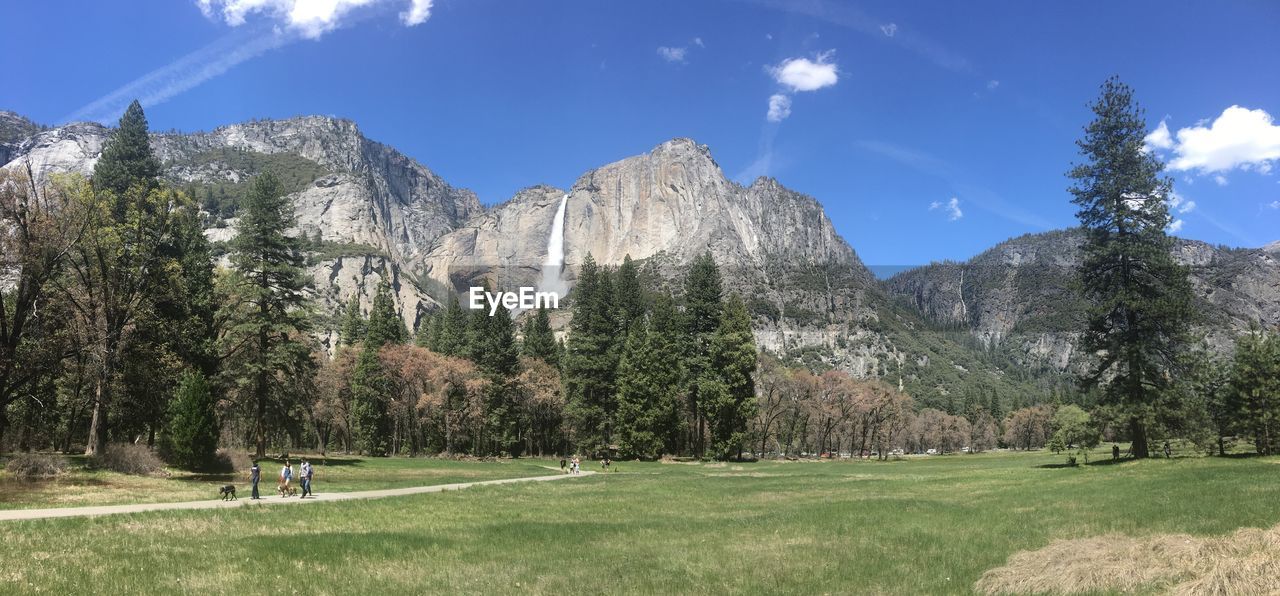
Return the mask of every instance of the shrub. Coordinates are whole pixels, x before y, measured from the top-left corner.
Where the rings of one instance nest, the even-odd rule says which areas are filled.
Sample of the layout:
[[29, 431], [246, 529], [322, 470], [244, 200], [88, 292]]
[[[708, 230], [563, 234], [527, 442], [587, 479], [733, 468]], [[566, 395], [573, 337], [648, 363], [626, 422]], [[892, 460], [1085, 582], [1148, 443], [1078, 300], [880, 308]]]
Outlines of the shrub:
[[213, 471], [228, 473], [232, 473], [247, 472], [253, 463], [247, 452], [239, 450], [218, 449], [216, 453], [213, 467]]
[[65, 460], [61, 457], [55, 455], [28, 453], [19, 453], [11, 457], [5, 465], [5, 470], [16, 478], [22, 480], [35, 480], [56, 477], [65, 471]]
[[206, 471], [216, 468], [219, 463], [216, 456], [220, 431], [216, 411], [216, 401], [203, 375], [198, 372], [184, 374], [170, 407], [167, 433], [162, 436], [161, 452], [165, 459], [177, 467], [189, 470]]
[[108, 445], [105, 452], [94, 457], [93, 465], [99, 468], [132, 475], [156, 475], [164, 472], [165, 464], [146, 445], [124, 443]]

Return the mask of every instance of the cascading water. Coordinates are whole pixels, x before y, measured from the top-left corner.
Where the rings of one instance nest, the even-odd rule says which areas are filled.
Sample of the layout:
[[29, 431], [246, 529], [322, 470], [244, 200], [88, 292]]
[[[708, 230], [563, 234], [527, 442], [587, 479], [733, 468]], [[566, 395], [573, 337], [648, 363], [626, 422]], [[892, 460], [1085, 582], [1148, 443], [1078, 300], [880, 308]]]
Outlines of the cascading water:
[[542, 269], [542, 278], [538, 285], [538, 290], [542, 292], [556, 292], [560, 297], [564, 297], [568, 291], [567, 285], [562, 278], [564, 263], [564, 224], [568, 194], [564, 194], [559, 204], [547, 243], [547, 256]]

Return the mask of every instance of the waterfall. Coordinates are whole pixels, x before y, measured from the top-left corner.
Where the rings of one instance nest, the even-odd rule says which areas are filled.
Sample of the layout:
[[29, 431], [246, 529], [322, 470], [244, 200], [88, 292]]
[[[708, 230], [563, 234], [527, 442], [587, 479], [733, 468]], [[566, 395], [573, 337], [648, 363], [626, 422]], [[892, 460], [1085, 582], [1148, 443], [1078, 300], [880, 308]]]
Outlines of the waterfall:
[[547, 256], [543, 265], [542, 278], [538, 285], [538, 291], [555, 292], [563, 298], [567, 293], [568, 289], [562, 277], [564, 262], [564, 224], [568, 194], [564, 194], [559, 204], [547, 242]]

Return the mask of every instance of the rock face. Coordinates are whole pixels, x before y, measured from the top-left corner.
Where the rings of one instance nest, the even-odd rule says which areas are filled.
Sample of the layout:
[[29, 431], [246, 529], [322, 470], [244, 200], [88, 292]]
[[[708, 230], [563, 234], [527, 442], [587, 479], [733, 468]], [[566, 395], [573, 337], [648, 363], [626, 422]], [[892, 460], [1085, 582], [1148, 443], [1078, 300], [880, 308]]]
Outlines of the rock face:
[[[1077, 257], [1078, 233], [1063, 231], [1009, 240], [966, 263], [942, 263], [901, 274], [883, 284], [875, 279], [833, 227], [818, 201], [764, 177], [745, 187], [727, 179], [706, 147], [688, 139], [673, 139], [647, 152], [585, 172], [569, 189], [534, 186], [487, 210], [470, 191], [454, 188], [426, 168], [389, 147], [365, 138], [351, 121], [317, 116], [285, 120], [247, 122], [195, 134], [153, 134], [152, 144], [170, 182], [198, 193], [241, 192], [246, 181], [265, 169], [283, 170], [296, 208], [299, 233], [321, 241], [308, 257], [320, 311], [320, 335], [333, 346], [340, 305], [355, 296], [367, 312], [379, 282], [388, 281], [409, 329], [450, 294], [484, 280], [506, 288], [535, 284], [542, 275], [550, 231], [562, 198], [567, 196], [564, 223], [565, 281], [570, 282], [589, 253], [599, 264], [617, 265], [630, 254], [653, 289], [678, 294], [686, 266], [695, 256], [709, 251], [720, 265], [726, 289], [742, 296], [752, 314], [757, 342], [765, 348], [814, 365], [841, 368], [861, 377], [881, 377], [909, 391], [921, 406], [955, 409], [957, 396], [991, 395], [1008, 405], [1045, 389], [1026, 379], [1071, 369], [1079, 360], [1073, 335], [1084, 308], [1067, 282]], [[1230, 250], [1181, 241], [1177, 258], [1193, 266], [1197, 294], [1215, 329], [1231, 332], [1251, 322], [1280, 323], [1276, 249]], [[39, 175], [55, 171], [90, 173], [110, 130], [87, 122], [45, 130], [15, 115], [0, 112], [0, 154], [11, 168], [28, 162]], [[210, 215], [209, 239], [221, 243], [235, 237], [235, 217], [220, 212]], [[563, 329], [569, 315], [560, 311], [551, 317]], [[1010, 357], [992, 358], [992, 346]]]
[[[286, 154], [318, 164], [325, 174], [293, 194], [298, 228], [310, 237], [317, 231], [326, 242], [374, 247], [384, 255], [378, 263], [361, 265], [362, 278], [346, 284], [335, 284], [322, 269], [352, 270], [351, 259], [368, 255], [342, 255], [315, 266], [317, 293], [329, 307], [349, 298], [357, 288], [367, 298], [384, 275], [401, 297], [401, 308], [407, 324], [413, 325], [424, 309], [434, 308], [435, 301], [400, 274], [403, 263], [417, 263], [436, 239], [485, 211], [472, 191], [453, 188], [428, 169], [391, 148], [365, 138], [351, 121], [321, 117], [303, 117], [278, 121], [257, 121], [221, 127], [211, 132], [151, 135], [153, 150], [165, 166], [165, 177], [180, 185], [193, 185], [241, 182], [253, 174], [221, 157], [219, 151], [234, 150], [247, 154], [272, 156]], [[111, 130], [94, 123], [77, 123], [44, 131], [36, 131], [11, 146], [6, 168], [28, 161], [38, 176], [54, 172], [91, 173]], [[210, 229], [210, 240], [225, 241], [234, 236], [234, 219], [229, 227]], [[8, 121], [0, 117], [0, 129]]]
[[[1044, 366], [1065, 371], [1083, 363], [1076, 349], [1076, 330], [1084, 326], [1086, 304], [1073, 284], [1084, 234], [1078, 230], [1064, 230], [1019, 237], [1002, 243], [964, 263], [938, 263], [899, 274], [884, 283], [888, 291], [911, 305], [933, 323], [964, 328], [988, 348], [1003, 348], [1027, 366]], [[1280, 326], [1280, 256], [1268, 249], [1231, 249], [1192, 240], [1175, 239], [1172, 251], [1176, 261], [1188, 268], [1199, 317], [1195, 334], [1217, 347], [1228, 350], [1235, 336], [1253, 325]]]
[[761, 178], [747, 188], [727, 180], [707, 148], [688, 139], [676, 139], [660, 145], [647, 154], [628, 158], [585, 173], [568, 191], [545, 186], [523, 189], [512, 199], [444, 236], [426, 257], [428, 275], [443, 282], [449, 281], [449, 267], [465, 269], [469, 274], [454, 277], [471, 279], [473, 270], [495, 269], [501, 283], [530, 280], [545, 262], [549, 231], [561, 198], [567, 194], [565, 229], [566, 265], [571, 271], [590, 254], [599, 264], [619, 265], [628, 254], [635, 260], [655, 259], [682, 264], [709, 250], [723, 268], [760, 272], [769, 262], [834, 265], [866, 273], [850, 246], [835, 232], [817, 200], [786, 189], [771, 179]]

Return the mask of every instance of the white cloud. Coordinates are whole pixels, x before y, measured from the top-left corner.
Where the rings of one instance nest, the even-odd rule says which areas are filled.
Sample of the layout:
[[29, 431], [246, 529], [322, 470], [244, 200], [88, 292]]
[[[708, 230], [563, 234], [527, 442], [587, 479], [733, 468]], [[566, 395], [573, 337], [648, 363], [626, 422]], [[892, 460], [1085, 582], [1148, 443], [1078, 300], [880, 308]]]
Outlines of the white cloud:
[[1187, 199], [1175, 191], [1172, 191], [1166, 202], [1170, 211], [1180, 214], [1186, 214], [1191, 212], [1195, 209], [1197, 205], [1195, 201]]
[[890, 23], [886, 24], [879, 25], [881, 31], [885, 36], [890, 37], [894, 37], [897, 31], [898, 27], [895, 23]]
[[1156, 129], [1147, 135], [1144, 139], [1144, 144], [1147, 149], [1168, 150], [1173, 147], [1173, 140], [1165, 120], [1161, 120]]
[[687, 49], [683, 47], [675, 47], [659, 46], [657, 50], [658, 55], [668, 62], [684, 62], [687, 51]]
[[412, 0], [410, 8], [399, 15], [402, 23], [407, 26], [414, 26], [422, 23], [430, 18], [433, 0]]
[[996, 80], [989, 80], [986, 85], [987, 90], [992, 91], [996, 90], [1000, 86], [1000, 81]]
[[401, 22], [407, 26], [419, 25], [429, 19], [433, 0], [196, 0], [197, 6], [207, 18], [221, 18], [228, 26], [237, 27], [245, 24], [250, 16], [259, 14], [275, 21], [285, 29], [310, 39], [315, 39], [344, 25], [356, 9], [380, 3], [394, 2], [408, 5], [407, 9], [399, 14]]
[[701, 37], [695, 37], [693, 40], [693, 44], [699, 47], [705, 47], [704, 43]]
[[1265, 205], [1265, 207], [1276, 210], [1280, 210], [1280, 200], [1277, 200]]
[[788, 117], [791, 113], [791, 99], [787, 95], [781, 94], [775, 94], [769, 97], [768, 105], [767, 120], [770, 122], [779, 122]]
[[816, 57], [816, 61], [812, 61], [806, 58], [796, 58], [785, 60], [777, 66], [769, 68], [769, 72], [778, 83], [787, 87], [793, 92], [812, 91], [837, 84], [838, 78], [838, 72], [836, 63], [828, 61], [835, 50], [820, 53]]
[[1160, 127], [1148, 137], [1148, 146], [1161, 148], [1150, 141], [1154, 135], [1156, 143], [1165, 142], [1174, 154], [1168, 165], [1172, 170], [1195, 170], [1202, 174], [1225, 172], [1234, 169], [1253, 169], [1265, 174], [1270, 172], [1275, 162], [1280, 160], [1280, 125], [1274, 124], [1272, 116], [1262, 109], [1251, 110], [1234, 104], [1206, 126], [1203, 122], [1191, 127], [1177, 130], [1175, 143], [1169, 140], [1166, 127], [1162, 142]]
[[1220, 174], [1214, 176], [1214, 181], [1220, 186], [1226, 186], [1229, 182], [1226, 177]]
[[939, 210], [945, 210], [948, 214], [949, 221], [956, 221], [962, 218], [964, 215], [960, 207], [960, 202], [958, 198], [952, 197], [945, 204], [938, 201], [931, 202], [929, 209], [930, 211]]
[[1167, 226], [1167, 231], [1171, 233], [1176, 233], [1181, 231], [1184, 225], [1184, 220], [1180, 219], [1175, 219]]

